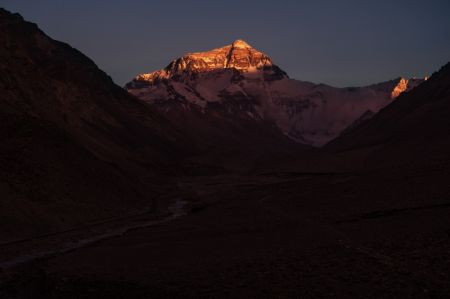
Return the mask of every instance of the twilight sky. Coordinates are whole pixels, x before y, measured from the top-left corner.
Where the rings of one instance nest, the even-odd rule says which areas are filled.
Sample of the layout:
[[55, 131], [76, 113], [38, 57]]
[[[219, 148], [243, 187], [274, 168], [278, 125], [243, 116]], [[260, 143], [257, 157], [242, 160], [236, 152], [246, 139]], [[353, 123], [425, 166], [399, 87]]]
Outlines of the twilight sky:
[[229, 0], [225, 1], [205, 0], [126, 0], [73, 0], [0, 0], [0, 6], [14, 12], [18, 12], [28, 20], [36, 23], [52, 38], [69, 43], [91, 58], [119, 84], [123, 85], [138, 73], [148, 72], [165, 67], [171, 60], [189, 52], [208, 50], [228, 44], [239, 38], [244, 39], [254, 47], [266, 53], [292, 78], [337, 86], [358, 86], [387, 80], [400, 76], [411, 77], [428, 75], [450, 61], [450, 0], [355, 0], [265, 1]]

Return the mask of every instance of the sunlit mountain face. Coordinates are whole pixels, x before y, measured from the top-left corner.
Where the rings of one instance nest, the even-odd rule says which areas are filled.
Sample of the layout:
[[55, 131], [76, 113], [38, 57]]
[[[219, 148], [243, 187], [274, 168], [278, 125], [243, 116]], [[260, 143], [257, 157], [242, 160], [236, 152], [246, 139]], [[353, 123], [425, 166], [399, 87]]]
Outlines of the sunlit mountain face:
[[[184, 110], [187, 115], [192, 108], [212, 117], [220, 110], [223, 118], [234, 118], [238, 115], [245, 120], [263, 121], [273, 124], [286, 136], [298, 143], [315, 146], [321, 146], [333, 139], [364, 114], [368, 112], [375, 113], [390, 103], [403, 92], [410, 90], [425, 80], [419, 79], [407, 79], [401, 78], [360, 88], [336, 88], [331, 86], [290, 79], [286, 73], [273, 63], [272, 59], [242, 40], [236, 40], [232, 44], [206, 52], [190, 53], [173, 61], [163, 70], [137, 75], [126, 87], [129, 92], [167, 114], [172, 110]], [[180, 122], [176, 118], [173, 123]]]

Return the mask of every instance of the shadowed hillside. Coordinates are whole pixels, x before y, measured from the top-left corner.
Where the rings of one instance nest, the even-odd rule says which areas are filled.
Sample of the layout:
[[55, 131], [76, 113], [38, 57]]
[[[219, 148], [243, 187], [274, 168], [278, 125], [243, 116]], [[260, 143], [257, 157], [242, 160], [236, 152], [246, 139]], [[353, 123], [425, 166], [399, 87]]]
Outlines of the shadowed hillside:
[[53, 40], [47, 36], [34, 24], [26, 22], [19, 15], [10, 13], [2, 9], [0, 15], [0, 195], [1, 239], [6, 240], [65, 228], [94, 219], [123, 213], [141, 206], [152, 207], [152, 197], [164, 189], [162, 175], [172, 175], [177, 172], [175, 167], [177, 160], [188, 154], [191, 149], [182, 144], [180, 135], [147, 106], [131, 96], [117, 85], [88, 58], [66, 44]]

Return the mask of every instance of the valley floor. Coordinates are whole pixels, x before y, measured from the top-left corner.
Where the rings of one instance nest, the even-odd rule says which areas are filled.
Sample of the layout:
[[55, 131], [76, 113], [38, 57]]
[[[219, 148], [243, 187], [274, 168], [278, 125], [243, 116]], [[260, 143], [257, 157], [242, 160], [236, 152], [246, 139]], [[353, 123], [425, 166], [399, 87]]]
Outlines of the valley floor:
[[[179, 186], [186, 191], [186, 215], [132, 230], [90, 244], [13, 267], [0, 273], [3, 282], [0, 287], [0, 298], [446, 298], [450, 292], [450, 190], [448, 169], [423, 169], [419, 172], [414, 170], [364, 173], [268, 173], [244, 177], [231, 175], [183, 178]], [[27, 250], [27, 243], [15, 246], [16, 256]], [[143, 219], [130, 219], [126, 224], [141, 223]], [[14, 254], [3, 247], [1, 252], [8, 252], [10, 260]]]

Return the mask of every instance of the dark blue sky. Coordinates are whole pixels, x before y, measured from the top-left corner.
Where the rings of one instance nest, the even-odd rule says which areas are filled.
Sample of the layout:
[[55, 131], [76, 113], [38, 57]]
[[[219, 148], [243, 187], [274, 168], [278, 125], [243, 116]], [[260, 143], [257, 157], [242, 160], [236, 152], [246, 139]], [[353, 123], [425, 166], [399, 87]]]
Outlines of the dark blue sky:
[[23, 15], [26, 19], [35, 22], [51, 37], [67, 42], [90, 57], [121, 86], [138, 73], [149, 72], [164, 67], [173, 59], [187, 52], [207, 50], [227, 44], [238, 38], [242, 38], [258, 49], [266, 53], [292, 78], [325, 83], [337, 86], [356, 86], [382, 81], [400, 76], [426, 76], [450, 60], [450, 0], [367, 0], [263, 1], [229, 0], [225, 1], [129, 0], [118, 1], [11, 0], [0, 0], [0, 6]]

